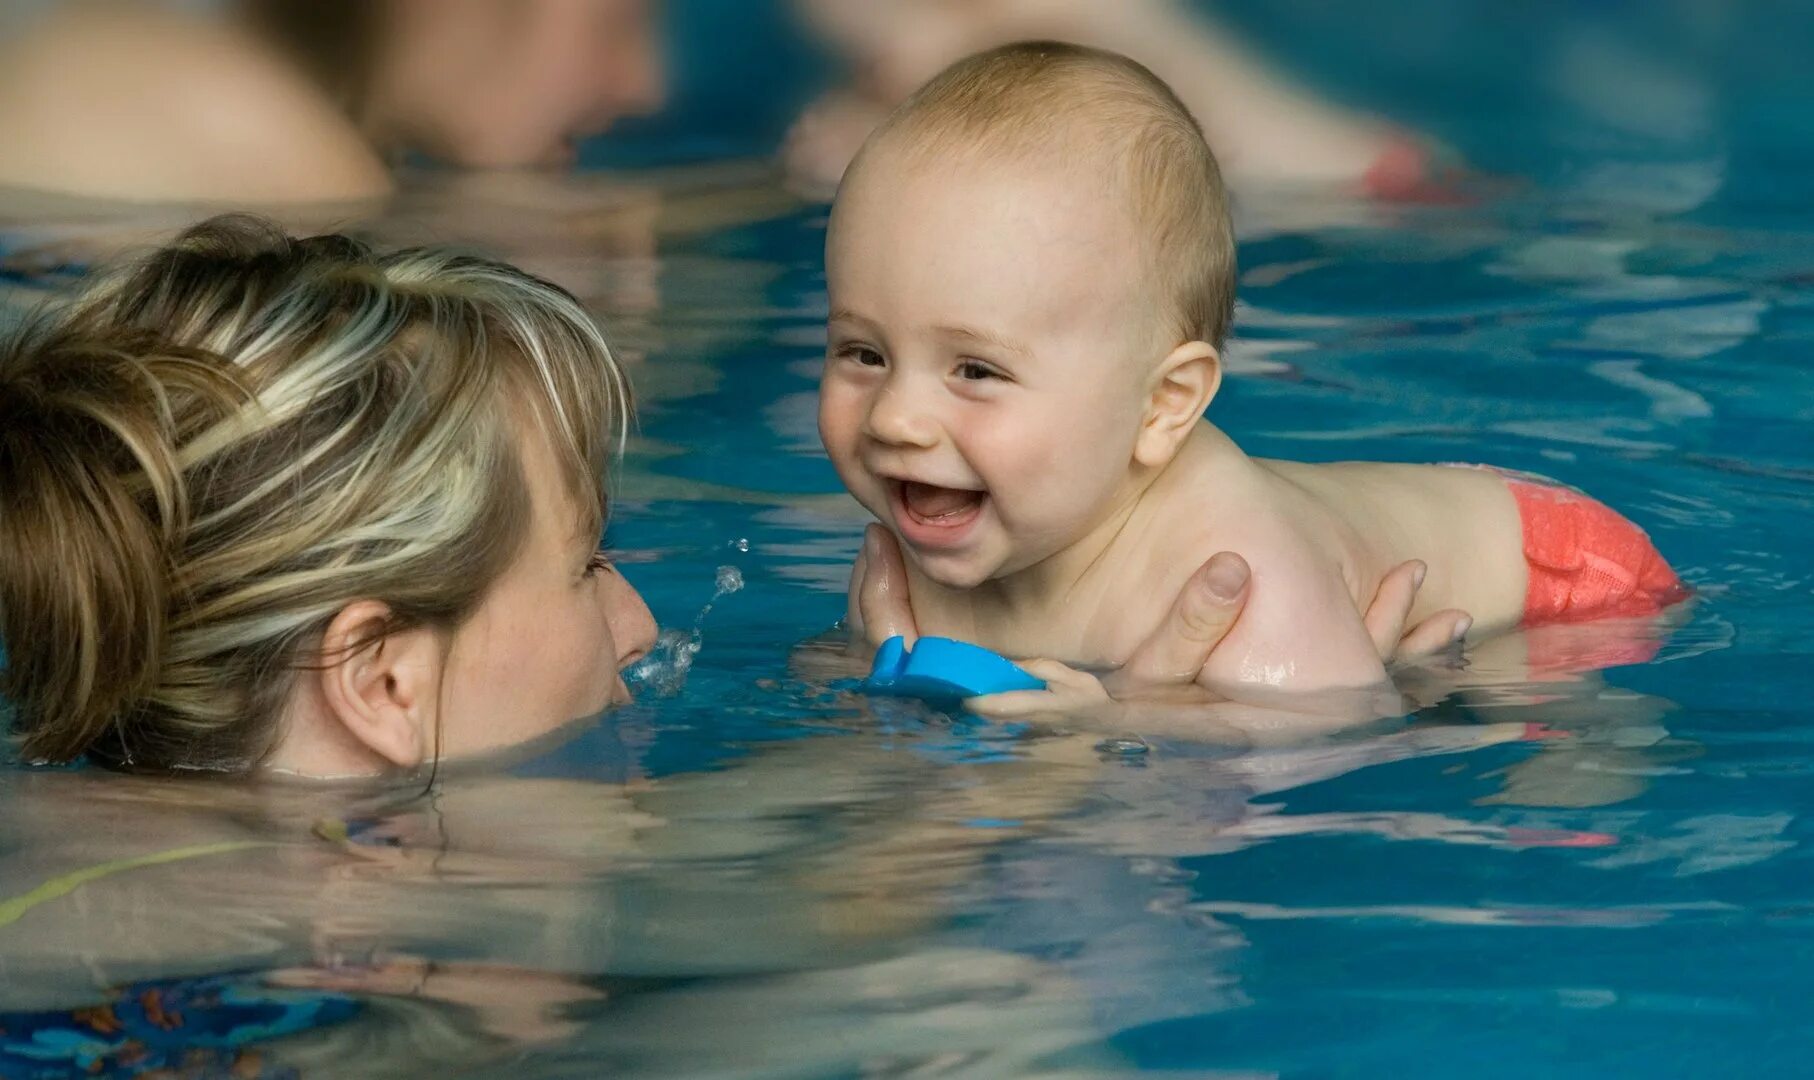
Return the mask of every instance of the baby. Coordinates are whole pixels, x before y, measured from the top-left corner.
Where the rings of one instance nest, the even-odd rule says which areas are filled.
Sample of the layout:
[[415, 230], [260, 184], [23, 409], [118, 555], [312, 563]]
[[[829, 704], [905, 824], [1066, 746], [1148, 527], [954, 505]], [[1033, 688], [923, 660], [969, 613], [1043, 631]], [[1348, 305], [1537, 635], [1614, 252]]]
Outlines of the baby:
[[1112, 53], [1056, 43], [1021, 43], [974, 56], [946, 70], [904, 104], [867, 142], [842, 183], [828, 231], [829, 340], [818, 414], [824, 444], [847, 489], [897, 536], [905, 552], [913, 613], [921, 632], [970, 640], [1011, 655], [1057, 657], [1088, 665], [1118, 665], [1155, 627], [1194, 570], [1214, 551], [1241, 552], [1253, 568], [1247, 610], [1198, 678], [1210, 688], [1253, 683], [1294, 690], [1378, 685], [1386, 673], [1359, 614], [1390, 567], [1415, 558], [1428, 567], [1410, 623], [1446, 607], [1469, 611], [1475, 635], [1541, 621], [1655, 613], [1686, 593], [1640, 529], [1590, 498], [1545, 482], [1481, 468], [1371, 463], [1310, 464], [1252, 459], [1203, 417], [1221, 382], [1220, 353], [1233, 313], [1235, 248], [1220, 171], [1198, 125], [1166, 85], [1137, 63]]

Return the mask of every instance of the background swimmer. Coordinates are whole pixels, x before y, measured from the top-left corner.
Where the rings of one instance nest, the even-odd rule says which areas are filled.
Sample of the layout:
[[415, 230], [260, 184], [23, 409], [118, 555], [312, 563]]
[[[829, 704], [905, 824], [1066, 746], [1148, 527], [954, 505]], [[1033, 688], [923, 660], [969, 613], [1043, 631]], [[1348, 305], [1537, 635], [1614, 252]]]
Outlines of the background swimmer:
[[603, 131], [621, 117], [652, 112], [665, 100], [666, 82], [648, 0], [234, 0], [214, 19], [145, 0], [70, 0], [29, 26], [0, 53], [0, 184], [138, 201], [206, 201], [261, 204], [365, 199], [390, 192], [390, 163], [413, 151], [465, 168], [516, 168], [571, 164], [577, 141]]
[[947, 65], [971, 53], [1016, 40], [1049, 38], [1116, 50], [1139, 60], [1166, 79], [1206, 127], [1236, 188], [1293, 183], [1349, 187], [1387, 198], [1419, 197], [1429, 192], [1438, 169], [1433, 147], [1383, 121], [1344, 109], [1291, 84], [1211, 21], [1173, 0], [1141, 0], [1112, 4], [1083, 0], [969, 0], [960, 4], [910, 0], [803, 0], [797, 5], [814, 30], [838, 49], [853, 70], [853, 85], [827, 94], [804, 113], [790, 133], [783, 155], [793, 181], [809, 188], [831, 189], [873, 129], [900, 103]]

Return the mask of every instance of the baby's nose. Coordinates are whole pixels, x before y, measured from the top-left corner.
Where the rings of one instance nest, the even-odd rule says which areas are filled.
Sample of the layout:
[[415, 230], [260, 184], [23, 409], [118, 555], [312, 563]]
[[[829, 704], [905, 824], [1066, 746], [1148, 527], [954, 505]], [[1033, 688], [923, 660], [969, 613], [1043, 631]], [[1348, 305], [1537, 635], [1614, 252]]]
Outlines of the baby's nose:
[[891, 385], [882, 389], [873, 400], [866, 418], [865, 434], [881, 443], [898, 446], [927, 447], [937, 444], [938, 432], [936, 422], [911, 391]]

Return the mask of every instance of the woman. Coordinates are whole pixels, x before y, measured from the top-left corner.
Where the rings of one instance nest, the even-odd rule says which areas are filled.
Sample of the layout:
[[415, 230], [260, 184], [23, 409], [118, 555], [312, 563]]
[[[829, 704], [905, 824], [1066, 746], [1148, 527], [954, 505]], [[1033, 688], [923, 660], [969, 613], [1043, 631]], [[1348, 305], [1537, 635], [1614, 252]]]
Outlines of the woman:
[[628, 389], [592, 319], [567, 293], [503, 264], [424, 249], [380, 257], [339, 236], [297, 241], [247, 219], [204, 223], [140, 265], [104, 279], [68, 309], [37, 320], [0, 357], [0, 629], [9, 656], [3, 684], [28, 759], [61, 761], [86, 756], [141, 770], [261, 768], [320, 776], [380, 772], [520, 741], [626, 697], [618, 672], [650, 645], [655, 627], [643, 602], [596, 548], [606, 507], [600, 479], [627, 421]]
[[368, 199], [390, 191], [390, 164], [411, 150], [466, 168], [517, 168], [568, 164], [578, 142], [625, 116], [651, 112], [663, 102], [665, 83], [648, 0], [228, 0], [215, 18], [143, 0], [67, 0], [16, 35], [0, 56], [0, 185], [137, 201], [196, 201], [268, 204]]

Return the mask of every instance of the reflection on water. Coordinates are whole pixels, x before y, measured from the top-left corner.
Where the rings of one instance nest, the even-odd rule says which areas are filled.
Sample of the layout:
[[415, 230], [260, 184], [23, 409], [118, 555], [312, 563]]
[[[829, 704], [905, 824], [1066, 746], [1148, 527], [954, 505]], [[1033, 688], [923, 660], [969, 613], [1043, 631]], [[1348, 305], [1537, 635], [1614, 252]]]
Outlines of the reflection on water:
[[[1672, 908], [1501, 911], [1485, 906], [1329, 910], [1200, 899], [1176, 859], [1230, 854], [1257, 845], [1356, 837], [1518, 851], [1606, 847], [1618, 837], [1500, 812], [1287, 810], [1280, 794], [1370, 767], [1486, 752], [1527, 739], [1525, 723], [1419, 726], [1331, 744], [1250, 753], [1153, 738], [1135, 766], [1089, 733], [1028, 734], [985, 755], [953, 752], [962, 728], [900, 713], [865, 719], [853, 701], [848, 733], [771, 741], [724, 768], [615, 782], [531, 776], [542, 757], [566, 755], [570, 770], [593, 764], [564, 741], [525, 761], [450, 771], [432, 793], [325, 791], [312, 786], [142, 780], [79, 770], [5, 773], [4, 892], [17, 898], [0, 918], [0, 1030], [84, 1031], [81, 1060], [116, 1062], [147, 1050], [120, 1011], [164, 1000], [166, 1042], [321, 1070], [323, 1075], [432, 1075], [453, 1066], [548, 1075], [834, 1074], [884, 1061], [976, 1075], [1023, 1075], [1043, 1067], [1115, 1071], [1101, 1037], [1120, 1028], [1250, 1004], [1237, 976], [1247, 942], [1233, 919], [1330, 918], [1369, 914], [1430, 923], [1627, 925], [1669, 917]], [[1531, 767], [1542, 755], [1492, 758], [1510, 772]], [[77, 1052], [68, 1041], [38, 1048], [46, 1061]]]
[[[444, 771], [432, 792], [141, 781], [84, 770], [0, 772], [0, 1076], [161, 1065], [202, 1075], [583, 1076], [1113, 1075], [1152, 1067], [1223, 1076], [1376, 1072], [1411, 1055], [1473, 1075], [1590, 1074], [1607, 1060], [1574, 1048], [1616, 1041], [1650, 1072], [1690, 1066], [1782, 1027], [1809, 977], [1779, 968], [1784, 943], [1805, 940], [1806, 649], [1814, 564], [1799, 537], [1811, 497], [1805, 234], [1761, 233], [1580, 193], [1505, 192], [1471, 206], [1396, 210], [1295, 195], [1244, 208], [1242, 336], [1216, 417], [1254, 452], [1318, 459], [1484, 460], [1581, 484], [1645, 524], [1701, 594], [1670, 623], [1563, 628], [1507, 639], [1406, 678], [1406, 720], [1310, 745], [1244, 748], [1201, 742], [1187, 720], [1130, 731], [995, 731], [837, 690], [848, 669], [795, 646], [835, 621], [861, 518], [817, 452], [810, 401], [824, 313], [821, 209], [796, 206], [756, 169], [736, 166], [625, 178], [422, 180], [390, 207], [325, 209], [313, 221], [360, 228], [387, 242], [452, 239], [497, 250], [574, 289], [603, 316], [638, 385], [642, 426], [618, 485], [611, 544], [674, 638], [642, 702], [495, 762]], [[26, 302], [104, 249], [174, 227], [179, 213], [34, 202], [0, 207], [10, 300]]]

